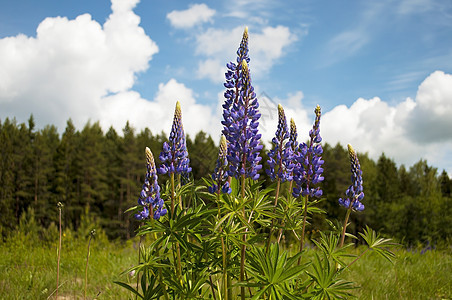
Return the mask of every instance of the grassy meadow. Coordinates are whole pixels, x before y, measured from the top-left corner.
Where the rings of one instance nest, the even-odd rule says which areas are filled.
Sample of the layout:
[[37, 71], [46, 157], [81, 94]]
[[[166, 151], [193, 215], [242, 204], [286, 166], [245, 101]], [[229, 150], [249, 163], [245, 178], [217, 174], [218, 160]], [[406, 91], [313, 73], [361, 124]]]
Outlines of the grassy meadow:
[[[354, 292], [358, 299], [452, 299], [452, 253], [448, 251], [427, 251], [422, 254], [420, 250], [409, 251], [396, 249], [397, 256], [394, 265], [374, 254], [366, 255], [350, 267], [345, 276], [347, 280], [354, 281], [359, 287]], [[55, 299], [58, 240], [46, 242], [17, 231], [16, 234], [0, 245], [0, 252], [2, 259], [0, 267], [0, 291], [1, 299]], [[112, 282], [117, 280], [134, 282], [137, 280], [129, 274], [120, 274], [126, 269], [137, 264], [138, 258], [137, 249], [139, 240], [134, 238], [126, 242], [109, 242], [101, 231], [92, 241], [91, 245], [89, 262], [87, 299], [136, 299], [123, 288]], [[84, 299], [84, 284], [88, 239], [69, 231], [64, 231], [61, 257], [59, 299]], [[361, 249], [354, 249], [352, 254], [359, 254]]]

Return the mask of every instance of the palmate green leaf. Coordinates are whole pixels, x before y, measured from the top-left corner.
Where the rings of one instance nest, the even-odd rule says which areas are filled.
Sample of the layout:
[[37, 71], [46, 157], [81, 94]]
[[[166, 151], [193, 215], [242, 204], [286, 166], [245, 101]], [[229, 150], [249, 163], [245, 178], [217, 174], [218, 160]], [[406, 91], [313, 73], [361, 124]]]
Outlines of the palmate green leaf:
[[302, 253], [298, 253], [292, 257], [288, 257], [288, 251], [280, 252], [278, 244], [273, 244], [270, 248], [267, 255], [264, 250], [259, 248], [250, 248], [247, 269], [252, 278], [251, 278], [249, 283], [245, 283], [245, 285], [249, 286], [257, 284], [259, 288], [259, 292], [251, 299], [259, 299], [259, 297], [265, 294], [272, 299], [282, 299], [282, 295], [290, 295], [294, 294], [291, 284], [295, 278], [299, 277], [309, 264], [297, 265], [298, 259]]
[[206, 267], [202, 269], [191, 269], [184, 272], [182, 280], [179, 281], [172, 272], [166, 272], [165, 277], [165, 282], [175, 293], [178, 296], [177, 299], [205, 299], [205, 294], [207, 293], [207, 289], [205, 289], [204, 293], [200, 293], [207, 284], [208, 286], [208, 279], [209, 273]]
[[363, 238], [368, 245], [369, 249], [373, 250], [381, 256], [393, 264], [393, 260], [396, 256], [392, 251], [387, 248], [392, 247], [399, 245], [396, 243], [392, 242], [392, 239], [386, 239], [381, 237], [373, 230], [369, 227], [367, 225], [365, 230], [364, 228], [364, 233], [359, 233]]
[[339, 273], [334, 265], [333, 267], [326, 254], [322, 252], [322, 259], [318, 253], [315, 253], [313, 264], [313, 271], [308, 273], [313, 282], [309, 291], [310, 295], [310, 299], [348, 299], [354, 297], [349, 291], [356, 288], [353, 284], [354, 283], [343, 280], [338, 277]]
[[353, 244], [349, 244], [342, 247], [338, 247], [339, 236], [333, 232], [326, 234], [324, 232], [320, 232], [320, 241], [313, 240], [317, 247], [326, 255], [327, 259], [331, 259], [336, 262], [343, 266], [346, 265], [342, 258], [349, 257], [353, 257], [356, 256], [347, 252], [348, 248]]

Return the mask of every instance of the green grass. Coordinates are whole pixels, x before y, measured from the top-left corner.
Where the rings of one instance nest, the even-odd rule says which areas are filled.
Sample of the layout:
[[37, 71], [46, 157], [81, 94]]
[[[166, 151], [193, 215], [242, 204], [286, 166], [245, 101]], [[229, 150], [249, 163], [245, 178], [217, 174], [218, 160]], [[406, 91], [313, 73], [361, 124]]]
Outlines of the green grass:
[[[2, 260], [0, 266], [0, 293], [2, 299], [46, 299], [56, 290], [57, 251], [58, 245], [57, 241], [46, 245], [37, 241], [25, 241], [20, 238], [12, 239], [7, 243], [0, 245], [0, 253]], [[91, 244], [88, 274], [88, 282], [87, 299], [127, 299], [129, 294], [121, 287], [112, 282], [116, 280], [126, 281], [132, 279], [127, 275], [119, 275], [125, 270], [137, 263], [137, 252], [132, 242], [122, 244], [109, 242], [105, 239], [94, 239]], [[60, 278], [59, 299], [83, 299], [84, 291], [85, 270], [88, 240], [74, 238], [67, 232], [63, 238], [60, 268]]]
[[393, 264], [372, 253], [357, 261], [346, 274], [347, 279], [356, 282], [361, 288], [355, 291], [356, 296], [360, 299], [452, 299], [452, 253], [443, 251], [427, 251], [424, 255], [417, 251], [411, 251], [400, 250], [396, 252], [397, 257]]
[[[452, 299], [452, 253], [443, 251], [429, 251], [421, 255], [419, 251], [410, 252], [398, 249], [394, 265], [372, 253], [357, 261], [345, 274], [347, 280], [354, 281], [360, 288], [353, 291], [359, 299]], [[0, 244], [1, 263], [0, 268], [0, 294], [3, 299], [47, 299], [54, 291], [56, 287], [57, 241], [49, 242], [43, 242], [23, 234], [17, 234], [14, 238], [10, 238], [7, 243]], [[126, 243], [108, 242], [105, 237], [96, 236], [91, 245], [91, 253], [89, 263], [88, 299], [127, 299], [131, 296], [127, 291], [112, 282], [116, 280], [136, 282], [129, 274], [119, 275], [125, 270], [137, 263], [137, 248], [138, 239], [134, 239]], [[63, 246], [61, 257], [59, 299], [83, 299], [84, 289], [84, 276], [88, 238], [76, 238], [72, 232], [66, 232], [63, 238]], [[355, 254], [359, 254], [359, 249], [355, 249]]]

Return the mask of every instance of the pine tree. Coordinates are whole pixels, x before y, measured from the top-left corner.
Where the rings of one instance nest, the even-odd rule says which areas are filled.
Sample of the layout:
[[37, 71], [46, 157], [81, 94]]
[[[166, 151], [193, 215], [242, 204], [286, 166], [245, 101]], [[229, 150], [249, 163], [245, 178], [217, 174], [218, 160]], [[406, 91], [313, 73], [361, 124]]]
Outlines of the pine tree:
[[55, 182], [54, 181], [55, 168], [54, 159], [59, 142], [59, 136], [56, 127], [47, 125], [44, 129], [35, 134], [32, 145], [33, 151], [32, 167], [33, 185], [33, 205], [36, 219], [44, 226], [48, 226], [53, 218], [49, 217], [53, 214], [50, 214], [52, 204], [57, 202], [54, 191]]
[[77, 205], [77, 209], [80, 210], [79, 215], [82, 213], [86, 206], [96, 215], [100, 215], [103, 204], [106, 198], [106, 194], [108, 190], [107, 177], [107, 167], [105, 155], [105, 138], [99, 123], [99, 121], [91, 125], [89, 121], [80, 134], [80, 143], [78, 155], [80, 166], [82, 172], [81, 177], [81, 187]]
[[14, 228], [15, 221], [13, 208], [14, 206], [14, 185], [13, 162], [13, 154], [14, 150], [11, 136], [15, 130], [15, 124], [13, 123], [7, 118], [2, 125], [0, 121], [0, 199], [0, 215], [2, 216], [0, 219], [0, 227], [6, 229], [5, 231], [1, 230], [4, 235], [6, 231]]
[[123, 130], [123, 138], [121, 150], [122, 174], [120, 181], [121, 185], [120, 196], [120, 200], [117, 213], [120, 223], [125, 231], [127, 239], [130, 237], [130, 219], [128, 216], [124, 216], [124, 211], [129, 207], [136, 204], [136, 200], [140, 190], [141, 184], [140, 178], [145, 173], [144, 168], [143, 157], [144, 149], [138, 149], [134, 132], [134, 128], [130, 126], [129, 122], [127, 122]]
[[110, 127], [106, 135], [106, 147], [105, 156], [107, 163], [108, 189], [106, 192], [106, 198], [104, 202], [102, 213], [102, 224], [106, 231], [107, 235], [111, 238], [116, 238], [121, 235], [119, 230], [121, 227], [121, 216], [118, 216], [118, 212], [120, 204], [121, 182], [121, 178], [123, 171], [121, 157], [122, 138], [117, 133], [113, 127]]
[[[81, 172], [78, 157], [78, 148], [80, 136], [79, 132], [77, 132], [71, 119], [68, 119], [66, 127], [56, 151], [55, 158], [55, 170], [56, 174], [55, 179], [55, 189], [57, 200], [65, 205], [65, 214], [66, 222], [71, 224], [74, 229], [76, 226], [78, 217], [81, 211], [76, 208], [77, 204], [78, 194], [80, 190]], [[54, 207], [55, 213], [56, 216], [56, 203], [52, 203], [50, 207]]]
[[195, 180], [197, 180], [203, 177], [207, 177], [214, 169], [218, 153], [218, 147], [216, 147], [214, 142], [211, 137], [202, 131], [196, 134], [195, 139], [192, 141], [188, 135], [186, 142], [189, 155], [190, 159], [190, 164], [192, 168], [192, 173]]

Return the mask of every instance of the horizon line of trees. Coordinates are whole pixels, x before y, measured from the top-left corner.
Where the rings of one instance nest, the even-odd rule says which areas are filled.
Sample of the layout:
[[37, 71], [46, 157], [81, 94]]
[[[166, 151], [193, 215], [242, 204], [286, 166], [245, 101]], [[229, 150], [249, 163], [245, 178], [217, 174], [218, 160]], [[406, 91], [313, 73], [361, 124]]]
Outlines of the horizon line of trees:
[[[120, 136], [112, 126], [105, 134], [98, 122], [88, 122], [80, 132], [69, 118], [64, 132], [60, 135], [54, 125], [48, 125], [37, 131], [34, 119], [31, 115], [27, 123], [19, 123], [14, 119], [0, 120], [0, 221], [0, 233], [4, 239], [19, 223], [21, 215], [33, 208], [37, 224], [45, 228], [58, 221], [57, 202], [64, 203], [64, 225], [76, 231], [80, 227], [81, 217], [87, 208], [103, 228], [110, 239], [126, 239], [132, 237], [139, 223], [130, 215], [123, 212], [130, 207], [136, 205], [146, 171], [144, 152], [145, 147], [149, 147], [154, 154], [156, 164], [160, 166], [159, 156], [163, 142], [168, 139], [163, 133], [155, 134], [147, 128], [137, 132], [127, 121]], [[354, 215], [350, 229], [356, 232], [366, 225], [409, 246], [420, 244], [449, 245], [452, 234], [452, 181], [445, 170], [440, 173], [423, 159], [407, 169], [403, 164], [399, 168], [394, 161], [382, 154], [376, 162], [366, 154], [358, 153], [363, 172], [365, 211]], [[326, 143], [324, 147], [324, 180], [322, 187], [324, 194], [320, 207], [327, 212], [323, 215], [315, 215], [311, 222], [311, 234], [315, 235], [318, 229], [325, 229], [325, 218], [332, 220], [344, 218], [345, 210], [338, 205], [337, 200], [342, 197], [350, 183], [350, 166], [347, 150], [339, 144], [333, 146]], [[193, 179], [197, 181], [213, 172], [218, 153], [218, 147], [210, 136], [201, 131], [193, 137], [186, 137]], [[265, 170], [268, 150], [264, 148], [262, 153]], [[263, 184], [269, 185], [270, 181], [263, 170]], [[160, 185], [165, 182], [165, 176], [159, 176]]]

